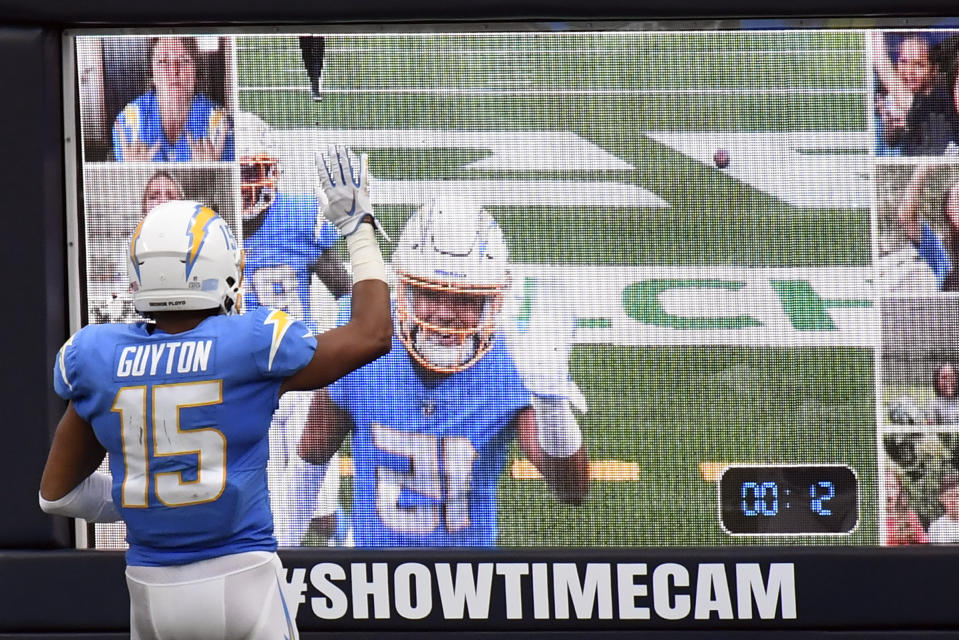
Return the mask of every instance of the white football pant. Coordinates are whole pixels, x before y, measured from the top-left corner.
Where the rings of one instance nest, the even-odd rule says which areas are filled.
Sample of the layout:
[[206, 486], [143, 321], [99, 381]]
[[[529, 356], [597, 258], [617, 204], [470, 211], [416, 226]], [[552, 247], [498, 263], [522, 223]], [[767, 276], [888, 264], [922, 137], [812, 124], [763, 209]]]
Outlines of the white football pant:
[[285, 572], [278, 556], [274, 553], [260, 551], [228, 555], [183, 565], [160, 567], [130, 566], [126, 572], [131, 601], [131, 640], [273, 640], [282, 639], [297, 640], [299, 636], [295, 624], [295, 607], [284, 596]]

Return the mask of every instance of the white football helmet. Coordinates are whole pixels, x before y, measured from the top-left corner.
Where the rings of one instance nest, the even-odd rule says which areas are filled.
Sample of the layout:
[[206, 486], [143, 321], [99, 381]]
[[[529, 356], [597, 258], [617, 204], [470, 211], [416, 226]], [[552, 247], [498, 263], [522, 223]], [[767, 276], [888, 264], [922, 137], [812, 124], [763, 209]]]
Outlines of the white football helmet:
[[141, 220], [130, 240], [129, 257], [129, 271], [134, 307], [141, 313], [181, 310], [218, 309], [223, 313], [238, 313], [241, 302], [241, 285], [243, 266], [243, 254], [228, 224], [213, 210], [196, 201], [167, 201], [153, 209]]
[[263, 120], [252, 113], [240, 111], [237, 115], [237, 146], [240, 163], [241, 189], [241, 211], [244, 220], [254, 219], [272, 205], [277, 195], [277, 182], [279, 175], [278, 160], [273, 145], [271, 127]]
[[[416, 362], [429, 370], [446, 374], [464, 370], [478, 361], [493, 345], [505, 290], [508, 284], [508, 251], [501, 227], [481, 206], [464, 202], [433, 202], [422, 207], [407, 221], [392, 259], [397, 278], [396, 324], [398, 336]], [[455, 313], [456, 306], [472, 308], [468, 313]]]

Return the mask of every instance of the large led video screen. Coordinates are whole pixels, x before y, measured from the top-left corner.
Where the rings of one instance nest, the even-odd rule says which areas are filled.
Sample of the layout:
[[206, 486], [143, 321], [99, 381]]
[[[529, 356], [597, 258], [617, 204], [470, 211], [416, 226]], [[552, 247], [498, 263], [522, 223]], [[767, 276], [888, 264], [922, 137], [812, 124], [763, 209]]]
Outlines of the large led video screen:
[[[315, 392], [282, 397], [270, 433], [270, 490], [280, 546], [617, 547], [731, 545], [887, 545], [959, 542], [959, 384], [957, 380], [959, 208], [957, 34], [942, 30], [652, 30], [527, 24], [519, 29], [420, 27], [318, 32], [75, 33], [79, 140], [77, 212], [83, 252], [77, 281], [80, 323], [144, 321], [132, 306], [125, 259], [130, 233], [147, 210], [169, 199], [199, 200], [226, 218], [245, 248], [244, 308], [266, 305], [286, 310], [320, 333], [349, 317], [350, 273], [344, 242], [322, 216], [326, 197], [316, 187], [316, 153], [338, 143], [369, 156], [372, 202], [390, 240], [380, 239], [394, 292], [395, 344], [387, 360]], [[429, 285], [400, 256], [416, 232], [439, 258], [453, 260], [482, 243], [494, 270], [479, 271], [464, 257], [465, 288]], [[570, 450], [545, 461], [530, 441], [542, 424], [561, 424]], [[123, 548], [123, 525], [99, 525], [93, 543], [99, 548]], [[485, 230], [447, 224], [454, 211], [485, 222]], [[586, 459], [571, 464], [578, 429]], [[195, 473], [196, 455], [182, 455], [183, 474]], [[348, 434], [340, 446], [322, 440], [335, 429]]]

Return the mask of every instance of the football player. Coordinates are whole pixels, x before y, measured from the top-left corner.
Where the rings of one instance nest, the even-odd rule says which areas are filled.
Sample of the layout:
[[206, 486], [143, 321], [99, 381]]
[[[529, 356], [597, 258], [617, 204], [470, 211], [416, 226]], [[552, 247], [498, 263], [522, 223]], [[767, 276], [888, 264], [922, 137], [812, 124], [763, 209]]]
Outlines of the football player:
[[[508, 280], [507, 248], [500, 225], [481, 207], [461, 202], [428, 204], [417, 211], [405, 225], [392, 261], [396, 276], [395, 343], [391, 354], [353, 373], [314, 396], [314, 419], [309, 423], [300, 444], [300, 454], [311, 462], [322, 463], [338, 450], [343, 439], [351, 431], [354, 472], [352, 523], [356, 546], [492, 546], [496, 540], [497, 486], [509, 444], [515, 436], [522, 451], [541, 473], [556, 497], [567, 504], [580, 504], [588, 489], [587, 458], [580, 429], [570, 404], [579, 395], [568, 374], [569, 343], [555, 344], [536, 339], [516, 341], [519, 346], [538, 348], [551, 354], [514, 353], [499, 326]], [[559, 325], [572, 315], [562, 313], [556, 320]]]
[[[388, 286], [372, 226], [373, 217], [357, 180], [326, 184], [335, 193], [327, 213], [346, 238], [354, 278], [351, 321], [317, 336], [283, 311], [262, 307], [239, 315], [242, 253], [227, 223], [209, 208], [191, 201], [171, 201], [152, 210], [132, 235], [129, 254], [136, 309], [153, 318], [153, 323], [88, 325], [72, 336], [59, 351], [53, 370], [55, 390], [70, 403], [58, 426], [41, 482], [39, 502], [45, 512], [94, 521], [114, 521], [122, 516], [127, 526], [127, 583], [131, 597], [131, 638], [298, 638], [283, 592], [284, 572], [277, 554], [267, 485], [268, 429], [280, 396], [290, 391], [316, 389], [389, 351], [392, 331]], [[346, 148], [339, 148], [330, 160], [357, 167]], [[109, 451], [112, 477], [94, 472]]]
[[323, 98], [322, 88], [323, 84], [324, 67], [325, 37], [321, 36], [299, 36], [299, 45], [303, 62], [309, 78], [311, 99], [316, 102], [321, 102]]
[[[250, 309], [263, 305], [282, 310], [318, 332], [322, 327], [311, 298], [311, 281], [315, 274], [335, 298], [342, 299], [349, 293], [350, 275], [331, 249], [338, 237], [336, 228], [322, 218], [315, 194], [291, 194], [280, 189], [280, 166], [270, 126], [253, 113], [241, 112], [237, 116], [240, 157], [243, 245], [246, 252], [244, 303]], [[325, 468], [307, 464], [295, 454], [309, 405], [309, 394], [287, 394], [275, 416], [271, 439], [271, 485], [277, 537], [281, 546], [298, 546], [314, 517], [321, 535], [329, 537], [336, 529], [339, 481], [338, 466], [335, 460], [330, 473], [323, 473]]]

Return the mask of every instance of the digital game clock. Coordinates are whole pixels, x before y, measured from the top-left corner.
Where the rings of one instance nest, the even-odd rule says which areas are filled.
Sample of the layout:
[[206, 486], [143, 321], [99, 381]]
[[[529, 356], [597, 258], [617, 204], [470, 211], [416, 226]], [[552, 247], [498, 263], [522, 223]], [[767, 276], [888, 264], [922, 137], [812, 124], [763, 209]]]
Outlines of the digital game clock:
[[722, 527], [730, 535], [814, 535], [851, 533], [858, 525], [858, 483], [855, 471], [847, 465], [733, 465], [724, 469], [719, 481], [719, 514]]

